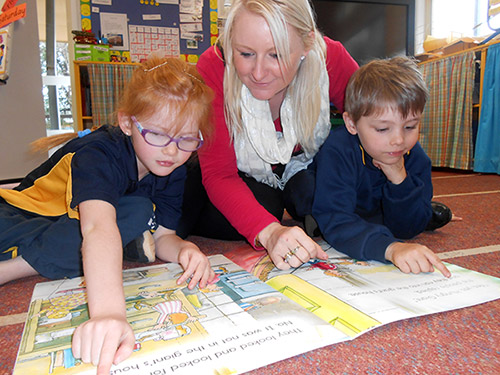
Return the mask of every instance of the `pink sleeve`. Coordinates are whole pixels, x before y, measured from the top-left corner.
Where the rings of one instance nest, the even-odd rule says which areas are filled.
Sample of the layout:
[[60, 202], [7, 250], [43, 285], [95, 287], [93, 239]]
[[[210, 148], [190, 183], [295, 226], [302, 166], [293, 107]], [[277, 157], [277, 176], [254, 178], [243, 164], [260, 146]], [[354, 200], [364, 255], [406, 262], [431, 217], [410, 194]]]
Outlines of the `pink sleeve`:
[[355, 60], [350, 55], [342, 44], [327, 37], [324, 38], [327, 48], [327, 55], [326, 62], [329, 79], [329, 93], [331, 101], [340, 112], [343, 112], [344, 108], [344, 104], [345, 90], [348, 82], [351, 76], [359, 67]]
[[210, 48], [202, 54], [197, 64], [197, 69], [204, 79], [207, 85], [213, 89], [215, 96], [213, 104], [215, 131], [213, 135], [199, 151], [199, 157], [202, 174], [203, 184], [211, 201], [228, 220], [235, 229], [246, 238], [251, 245], [255, 247], [255, 239], [259, 232], [272, 222], [279, 222], [276, 218], [257, 202], [253, 194], [244, 181], [239, 177], [234, 149], [231, 143], [224, 115], [223, 81], [224, 71], [224, 63], [216, 53], [214, 48]]

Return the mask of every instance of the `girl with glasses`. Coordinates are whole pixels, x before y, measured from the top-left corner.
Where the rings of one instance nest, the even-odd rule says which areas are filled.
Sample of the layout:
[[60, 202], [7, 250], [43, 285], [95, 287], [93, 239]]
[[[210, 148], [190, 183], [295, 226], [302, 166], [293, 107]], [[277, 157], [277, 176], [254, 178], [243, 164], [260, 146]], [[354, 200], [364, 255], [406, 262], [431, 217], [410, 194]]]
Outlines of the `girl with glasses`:
[[[127, 358], [132, 352], [135, 340], [133, 331], [126, 319], [125, 302], [122, 284], [122, 268], [123, 248], [134, 248], [138, 239], [146, 233], [153, 237], [157, 258], [167, 262], [178, 262], [185, 270], [178, 280], [178, 285], [186, 282], [191, 289], [198, 284], [203, 288], [216, 277], [207, 258], [193, 243], [182, 240], [175, 232], [180, 215], [186, 173], [184, 165], [192, 153], [203, 145], [202, 134], [208, 136], [210, 123], [212, 92], [202, 81], [195, 68], [178, 59], [151, 58], [135, 70], [117, 111], [118, 126], [104, 125], [87, 135], [70, 140], [55, 152], [47, 161], [27, 175], [14, 190], [0, 189], [0, 284], [19, 278], [38, 274], [48, 278], [55, 279], [85, 275], [90, 319], [78, 327], [73, 336], [72, 349], [75, 357], [98, 365], [99, 373], [109, 373], [111, 365]], [[55, 146], [51, 136], [38, 144]], [[56, 141], [67, 141], [66, 135]]]

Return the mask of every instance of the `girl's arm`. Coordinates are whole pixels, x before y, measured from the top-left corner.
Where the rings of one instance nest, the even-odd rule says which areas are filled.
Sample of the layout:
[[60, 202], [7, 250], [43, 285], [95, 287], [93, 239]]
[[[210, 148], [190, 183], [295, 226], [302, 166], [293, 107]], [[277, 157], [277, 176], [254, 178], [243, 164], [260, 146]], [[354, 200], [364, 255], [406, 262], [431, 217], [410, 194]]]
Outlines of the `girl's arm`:
[[83, 237], [82, 248], [83, 267], [87, 292], [89, 315], [90, 319], [78, 327], [74, 333], [72, 345], [73, 355], [77, 358], [81, 358], [83, 362], [91, 362], [97, 366], [97, 374], [108, 374], [112, 364], [116, 364], [129, 357], [132, 352], [135, 339], [133, 331], [126, 319], [126, 313], [124, 293], [122, 283], [122, 260], [123, 254], [121, 238], [116, 222], [116, 209], [108, 202], [97, 200], [90, 200], [80, 203], [79, 207], [81, 227]]
[[157, 257], [162, 260], [168, 262], [172, 262], [180, 264], [183, 268], [184, 272], [176, 283], [179, 285], [191, 278], [188, 284], [188, 289], [192, 289], [199, 283], [200, 288], [205, 288], [207, 284], [213, 281], [215, 277], [215, 273], [211, 268], [208, 258], [203, 254], [195, 244], [188, 241], [183, 240], [175, 234], [175, 231], [160, 226], [154, 233], [156, 252]]

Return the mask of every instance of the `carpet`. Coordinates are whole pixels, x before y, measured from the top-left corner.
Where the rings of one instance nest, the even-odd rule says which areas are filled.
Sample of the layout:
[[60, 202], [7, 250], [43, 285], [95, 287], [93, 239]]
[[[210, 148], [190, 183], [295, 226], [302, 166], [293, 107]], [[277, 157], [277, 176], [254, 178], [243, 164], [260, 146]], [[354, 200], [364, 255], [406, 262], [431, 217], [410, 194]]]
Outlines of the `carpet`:
[[[500, 316], [500, 299], [472, 307], [400, 321], [379, 327], [350, 341], [329, 346], [306, 353], [251, 371], [250, 375], [304, 374], [500, 374], [500, 333], [498, 316]], [[433, 232], [426, 232], [411, 240], [425, 245], [444, 256], [444, 261], [500, 278], [500, 176], [450, 170], [433, 170], [434, 199], [448, 205], [456, 215], [462, 217], [462, 221], [455, 221]], [[48, 280], [42, 277], [35, 276], [0, 286], [0, 375], [11, 374], [15, 361], [33, 288], [36, 283]], [[187, 239], [195, 242], [208, 256], [250, 246], [242, 241], [230, 242], [192, 236]], [[123, 265], [128, 268], [143, 266], [141, 264], [127, 262]], [[287, 225], [297, 225], [288, 217], [284, 219]]]

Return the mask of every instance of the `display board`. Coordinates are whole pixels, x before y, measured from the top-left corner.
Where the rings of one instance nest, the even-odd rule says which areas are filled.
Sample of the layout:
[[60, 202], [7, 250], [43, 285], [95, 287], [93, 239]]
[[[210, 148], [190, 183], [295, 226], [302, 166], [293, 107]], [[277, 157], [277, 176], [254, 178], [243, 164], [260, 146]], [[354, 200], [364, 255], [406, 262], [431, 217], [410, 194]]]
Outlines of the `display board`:
[[130, 51], [132, 62], [138, 62], [152, 52], [158, 50], [164, 51], [167, 56], [185, 56], [189, 62], [196, 62], [198, 56], [208, 48], [216, 40], [218, 32], [217, 25], [217, 0], [81, 0], [82, 30], [92, 31], [100, 41], [111, 45], [111, 50], [120, 51]]

